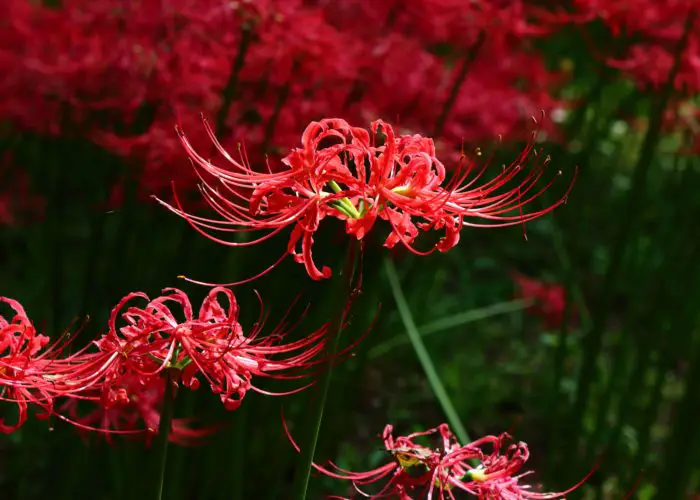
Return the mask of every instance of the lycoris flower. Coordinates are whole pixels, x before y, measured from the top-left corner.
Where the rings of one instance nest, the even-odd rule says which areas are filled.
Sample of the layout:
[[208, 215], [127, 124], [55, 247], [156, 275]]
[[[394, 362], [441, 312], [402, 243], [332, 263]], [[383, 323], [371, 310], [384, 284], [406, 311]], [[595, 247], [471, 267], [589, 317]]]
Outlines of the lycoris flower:
[[[59, 357], [71, 340], [49, 344], [49, 338], [37, 333], [21, 305], [13, 300], [1, 297], [16, 313], [9, 321], [0, 315], [0, 400], [18, 404], [19, 420], [11, 427], [0, 420], [0, 431], [7, 433], [15, 431], [26, 421], [29, 403], [44, 410], [39, 416], [45, 418], [53, 415], [84, 430], [101, 431], [107, 434], [152, 434], [157, 432], [166, 383], [172, 382], [196, 390], [204, 379], [213, 393], [218, 395], [227, 410], [238, 408], [249, 389], [269, 395], [286, 395], [303, 390], [309, 383], [283, 393], [272, 393], [258, 387], [253, 380], [257, 378], [300, 379], [306, 377], [319, 363], [333, 360], [319, 358], [328, 339], [329, 323], [301, 339], [285, 343], [284, 339], [291, 330], [286, 318], [266, 336], [260, 335], [266, 321], [263, 312], [254, 327], [246, 332], [238, 320], [239, 308], [232, 291], [219, 287], [211, 290], [196, 315], [186, 293], [176, 289], [165, 289], [163, 295], [152, 300], [142, 293], [132, 293], [123, 298], [111, 312], [108, 331], [97, 340], [69, 356]], [[191, 429], [187, 420], [174, 419], [170, 440], [185, 444], [210, 433], [214, 429]], [[53, 407], [58, 397], [68, 397], [57, 412]], [[147, 303], [140, 308], [131, 302], [140, 299]]]
[[[487, 436], [465, 445], [460, 445], [446, 423], [424, 432], [417, 432], [404, 437], [393, 438], [391, 425], [387, 425], [383, 434], [384, 445], [391, 458], [389, 462], [372, 470], [364, 472], [354, 472], [342, 469], [331, 462], [329, 467], [313, 464], [316, 470], [331, 477], [352, 481], [354, 487], [363, 496], [371, 499], [392, 498], [403, 500], [419, 500], [436, 498], [454, 500], [461, 491], [483, 500], [499, 500], [550, 499], [561, 498], [581, 485], [590, 475], [568, 490], [556, 493], [541, 493], [532, 491], [529, 486], [519, 484], [519, 480], [532, 472], [517, 474], [529, 457], [527, 445], [523, 442], [509, 446], [503, 455], [500, 451], [504, 442], [510, 438], [507, 433], [497, 436]], [[418, 438], [424, 438], [435, 435], [440, 439], [437, 448], [416, 442]], [[381, 482], [376, 493], [364, 492], [365, 486]], [[482, 448], [490, 444], [494, 446], [491, 454], [485, 453]]]
[[53, 383], [54, 363], [63, 346], [58, 344], [50, 344], [49, 337], [39, 334], [19, 302], [5, 297], [0, 297], [0, 303], [7, 303], [16, 313], [9, 321], [0, 314], [0, 400], [18, 404], [18, 417], [15, 425], [5, 425], [4, 419], [0, 419], [0, 431], [9, 434], [20, 428], [26, 420], [28, 407], [30, 403], [39, 407], [42, 411], [36, 417], [41, 418], [48, 418], [53, 411], [54, 398], [56, 391]]
[[[254, 385], [253, 378], [302, 378], [308, 369], [318, 363], [317, 355], [323, 351], [327, 338], [328, 324], [300, 340], [281, 343], [289, 330], [284, 321], [265, 337], [260, 335], [264, 322], [263, 316], [248, 333], [238, 321], [239, 309], [232, 290], [219, 287], [210, 291], [196, 315], [186, 294], [178, 289], [165, 289], [163, 295], [152, 300], [142, 293], [132, 293], [123, 298], [111, 313], [108, 332], [95, 342], [98, 352], [84, 354], [75, 366], [72, 382], [83, 389], [73, 397], [92, 401], [100, 407], [82, 418], [75, 407], [71, 407], [71, 422], [88, 429], [90, 425], [106, 425], [106, 429], [134, 429], [136, 420], [143, 420], [150, 431], [156, 430], [158, 421], [165, 369], [175, 374], [175, 380], [191, 390], [200, 387], [200, 378], [205, 380], [213, 393], [219, 396], [226, 409], [231, 410], [238, 408], [248, 390], [272, 394]], [[147, 301], [143, 307], [129, 304], [138, 298]], [[192, 431], [183, 427], [180, 436], [186, 440]], [[298, 392], [307, 386], [303, 386], [282, 394]]]
[[[519, 472], [529, 457], [529, 452], [527, 444], [523, 442], [509, 445], [503, 454], [501, 451], [505, 442], [512, 438], [505, 432], [499, 436], [486, 436], [463, 447], [455, 454], [461, 456], [468, 470], [463, 478], [450, 478], [450, 484], [469, 493], [481, 499], [523, 500], [528, 499], [553, 499], [562, 498], [582, 485], [592, 474], [595, 469], [590, 472], [579, 482], [565, 491], [552, 493], [534, 492], [529, 485], [519, 484], [522, 478], [533, 473], [533, 471]], [[488, 445], [492, 445], [493, 449], [490, 454], [486, 454], [481, 448]], [[476, 467], [471, 467], [466, 460], [477, 460], [481, 463]]]
[[[438, 427], [422, 432], [417, 432], [407, 436], [393, 437], [393, 426], [387, 424], [383, 433], [384, 446], [391, 458], [389, 462], [371, 471], [361, 472], [346, 471], [331, 463], [329, 468], [313, 464], [316, 470], [329, 476], [352, 481], [354, 486], [361, 494], [370, 498], [398, 498], [405, 500], [416, 498], [425, 498], [425, 494], [431, 494], [436, 488], [441, 491], [447, 486], [446, 480], [452, 475], [462, 476], [467, 470], [458, 462], [443, 459], [450, 453], [460, 449], [459, 444], [445, 423]], [[441, 447], [433, 448], [417, 443], [416, 439], [438, 434], [441, 439]], [[390, 477], [377, 493], [371, 495], [364, 492], [362, 487], [380, 481]]]
[[[479, 167], [464, 155], [449, 180], [445, 167], [436, 156], [433, 140], [419, 135], [396, 136], [391, 125], [379, 120], [372, 123], [370, 131], [355, 127], [340, 119], [325, 119], [310, 124], [303, 133], [301, 147], [293, 149], [282, 161], [284, 167], [280, 171], [257, 172], [249, 165], [244, 150], [240, 154], [240, 161], [233, 158], [220, 144], [205, 120], [205, 126], [217, 150], [229, 162], [229, 169], [215, 166], [195, 150], [182, 131], [178, 129], [183, 144], [202, 180], [201, 193], [220, 218], [210, 218], [188, 214], [175, 195], [175, 206], [162, 202], [166, 207], [184, 218], [198, 231], [214, 241], [231, 246], [251, 245], [267, 239], [288, 227], [292, 229], [287, 251], [300, 263], [304, 264], [310, 277], [317, 280], [330, 277], [332, 271], [324, 265], [320, 270], [313, 260], [312, 249], [314, 234], [325, 217], [332, 216], [345, 222], [346, 232], [360, 240], [371, 230], [378, 218], [388, 222], [391, 232], [383, 245], [391, 249], [399, 242], [416, 254], [425, 255], [437, 250], [446, 251], [458, 244], [460, 230], [465, 226], [479, 227], [492, 226], [499, 227], [522, 224], [549, 212], [566, 200], [566, 194], [555, 203], [543, 209], [528, 212], [524, 209], [553, 183], [553, 179], [542, 187], [536, 187], [550, 159], [539, 154], [538, 164], [520, 177], [531, 154], [538, 156], [532, 140], [515, 162], [505, 168], [493, 179], [482, 181], [487, 165]], [[419, 233], [438, 229], [444, 235], [426, 251], [413, 246]], [[262, 231], [264, 235], [246, 242], [224, 240], [211, 233], [218, 231], [232, 233]]]

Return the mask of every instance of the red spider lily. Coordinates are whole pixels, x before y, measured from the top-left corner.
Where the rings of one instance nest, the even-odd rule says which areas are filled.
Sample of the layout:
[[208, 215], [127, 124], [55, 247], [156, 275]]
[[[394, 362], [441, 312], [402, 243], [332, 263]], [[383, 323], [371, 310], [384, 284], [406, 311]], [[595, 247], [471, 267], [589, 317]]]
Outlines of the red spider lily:
[[561, 327], [565, 319], [566, 299], [566, 293], [564, 288], [561, 284], [555, 283], [546, 283], [526, 276], [516, 272], [513, 272], [512, 277], [518, 289], [518, 295], [525, 299], [530, 299], [534, 300], [534, 304], [528, 308], [528, 311], [541, 317], [544, 324], [547, 328], [556, 328]]
[[17, 424], [7, 427], [0, 419], [0, 430], [6, 433], [15, 432], [26, 420], [28, 407], [30, 403], [39, 407], [43, 411], [36, 416], [45, 419], [54, 414], [54, 403], [58, 397], [81, 397], [77, 394], [96, 384], [97, 377], [86, 377], [82, 375], [82, 368], [93, 357], [86, 352], [89, 346], [67, 356], [61, 356], [70, 345], [75, 337], [68, 334], [64, 335], [54, 343], [50, 343], [49, 337], [38, 333], [22, 307], [17, 301], [4, 297], [0, 297], [0, 303], [5, 302], [14, 310], [15, 315], [9, 322], [0, 314], [0, 400], [18, 404], [19, 414]]
[[[512, 438], [506, 432], [498, 436], [486, 436], [467, 445], [455, 453], [454, 460], [459, 456], [463, 460], [479, 460], [480, 464], [476, 467], [472, 467], [463, 462], [469, 469], [463, 478], [449, 477], [450, 484], [482, 499], [522, 500], [527, 499], [553, 499], [562, 498], [582, 485], [593, 473], [595, 469], [590, 472], [579, 482], [565, 491], [552, 493], [544, 493], [532, 491], [530, 486], [519, 484], [520, 479], [533, 473], [529, 471], [518, 474], [529, 457], [529, 451], [526, 443], [522, 442], [510, 445], [506, 449], [505, 453], [501, 453], [504, 443]], [[486, 445], [493, 445], [493, 451], [488, 455], [481, 449]]]
[[[292, 227], [288, 250], [298, 262], [304, 264], [310, 277], [317, 280], [330, 277], [332, 271], [326, 266], [319, 269], [314, 262], [312, 252], [314, 234], [325, 217], [332, 216], [345, 222], [347, 233], [361, 240], [379, 219], [388, 221], [391, 231], [384, 245], [390, 249], [400, 242], [414, 253], [421, 255], [448, 250], [457, 244], [461, 227], [500, 227], [523, 224], [547, 213], [565, 201], [572, 182], [563, 197], [549, 207], [528, 213], [523, 210], [555, 181], [550, 181], [543, 187], [536, 187], [550, 159], [539, 156], [538, 164], [521, 176], [531, 155], [538, 157], [532, 140], [514, 162], [490, 180], [482, 180], [488, 165], [480, 166], [464, 156], [449, 181], [444, 166], [436, 157], [432, 139], [417, 135], [395, 136], [392, 126], [380, 120], [373, 122], [370, 131], [351, 126], [343, 119], [325, 119], [309, 124], [302, 136], [302, 147], [294, 149], [281, 161], [286, 168], [277, 172], [257, 172], [251, 168], [243, 150], [239, 162], [223, 149], [205, 119], [205, 127], [218, 151], [230, 164], [229, 170], [215, 166], [194, 149], [182, 131], [178, 129], [183, 144], [202, 180], [200, 188], [206, 200], [220, 218], [216, 219], [192, 215], [185, 212], [176, 195], [174, 207], [158, 199], [165, 206], [188, 221], [196, 230], [214, 241], [231, 246], [253, 245], [273, 236], [287, 227]], [[413, 244], [420, 231], [444, 230], [444, 236], [428, 250], [418, 250]], [[226, 241], [212, 234], [217, 231], [232, 233], [264, 230], [264, 235], [246, 242]]]
[[[324, 474], [334, 478], [352, 481], [354, 487], [361, 494], [369, 498], [398, 498], [405, 500], [415, 499], [414, 494], [432, 494], [435, 484], [448, 484], [444, 482], [451, 474], [456, 474], [460, 477], [466, 473], [466, 469], [459, 463], [443, 459], [449, 454], [460, 449], [458, 442], [445, 423], [438, 427], [422, 432], [417, 432], [407, 436], [393, 437], [393, 425], [386, 425], [382, 436], [385, 448], [393, 460], [371, 471], [361, 472], [354, 472], [343, 469], [331, 462], [328, 467], [312, 464], [315, 469]], [[440, 435], [442, 448], [434, 449], [417, 443], [416, 439], [434, 435]], [[378, 493], [370, 495], [362, 491], [361, 487], [375, 483], [389, 476], [389, 480]], [[290, 440], [297, 451], [300, 450], [287, 430], [285, 422], [285, 429]]]
[[[191, 389], [198, 389], [201, 376], [207, 381], [213, 393], [218, 394], [227, 409], [232, 410], [238, 407], [249, 389], [266, 394], [272, 394], [253, 385], [253, 377], [282, 378], [292, 379], [304, 376], [304, 371], [319, 361], [315, 359], [323, 349], [327, 340], [328, 324], [303, 339], [285, 344], [279, 343], [287, 334], [287, 325], [283, 322], [264, 338], [259, 335], [264, 322], [263, 316], [250, 333], [245, 334], [238, 320], [239, 308], [231, 290], [219, 287], [211, 290], [196, 316], [185, 292], [171, 288], [165, 289], [163, 295], [152, 300], [142, 293], [130, 293], [112, 311], [109, 322], [109, 332], [95, 342], [100, 352], [83, 356], [74, 371], [72, 381], [87, 390], [102, 385], [100, 398], [121, 384], [125, 377], [136, 376], [148, 381], [168, 368], [179, 371], [182, 384]], [[144, 307], [130, 306], [128, 302], [139, 298], [148, 301]], [[222, 305], [220, 301], [221, 295], [227, 299], [228, 305]], [[124, 322], [123, 326], [116, 325], [119, 318]], [[184, 319], [177, 318], [177, 308]], [[300, 391], [303, 387], [283, 394]]]
[[[223, 0], [145, 0], [129, 5], [120, 0], [62, 1], [60, 10], [31, 0], [6, 0], [8, 15], [0, 19], [0, 92], [11, 97], [0, 101], [0, 115], [15, 128], [43, 133], [83, 135], [140, 166], [138, 194], [164, 194], [173, 178], [183, 185], [194, 185], [189, 166], [182, 160], [179, 142], [165, 137], [173, 122], [203, 111], [215, 117], [224, 145], [245, 139], [255, 160], [284, 151], [298, 135], [298, 125], [323, 116], [344, 116], [358, 121], [381, 116], [397, 116], [413, 129], [433, 127], [450, 95], [460, 66], [458, 62], [482, 31], [488, 32], [479, 59], [463, 83], [443, 128], [448, 143], [479, 141], [512, 131], [526, 115], [564, 105], [541, 90], [557, 85], [557, 75], [547, 71], [540, 56], [529, 46], [529, 40], [549, 31], [549, 21], [527, 2], [461, 2], [453, 0], [421, 0], [409, 5], [391, 0], [380, 7], [367, 0], [349, 2], [285, 0], [232, 2]], [[438, 44], [448, 44], [454, 49], [448, 56], [431, 50]]]
[[[526, 472], [516, 476], [529, 457], [527, 445], [523, 442], [509, 446], [504, 454], [500, 453], [503, 443], [511, 437], [507, 434], [496, 436], [487, 436], [466, 445], [460, 445], [446, 423], [435, 428], [393, 439], [391, 425], [386, 426], [383, 435], [385, 449], [392, 457], [392, 461], [367, 472], [354, 472], [343, 469], [332, 463], [327, 468], [313, 463], [314, 468], [324, 474], [338, 479], [349, 480], [360, 494], [370, 499], [395, 498], [402, 500], [423, 499], [431, 500], [437, 493], [437, 498], [454, 500], [456, 491], [460, 490], [484, 500], [495, 500], [552, 499], [561, 498], [580, 486], [589, 477], [591, 473], [573, 487], [563, 492], [553, 493], [541, 493], [530, 491], [529, 486], [517, 484], [519, 480], [531, 472]], [[416, 439], [433, 435], [439, 436], [441, 443], [436, 449], [416, 443]], [[389, 478], [377, 493], [369, 494], [363, 491], [362, 487], [382, 481]], [[490, 443], [494, 448], [491, 454], [487, 454], [481, 449]], [[480, 462], [476, 467], [471, 464], [475, 461]], [[292, 439], [292, 444], [299, 449]]]
[[[575, 23], [588, 23], [599, 20], [606, 24], [618, 43], [612, 44], [607, 42], [602, 46], [597, 46], [600, 38], [590, 39], [591, 51], [598, 54], [608, 65], [622, 70], [631, 76], [643, 90], [659, 90], [668, 79], [679, 41], [690, 17], [697, 14], [697, 2], [693, 0], [636, 0], [632, 2], [608, 2], [601, 0], [575, 0], [573, 13], [561, 13], [558, 22], [565, 26]], [[696, 25], [690, 27], [689, 35], [680, 55], [680, 65], [674, 83], [676, 90], [690, 96], [695, 95], [700, 87], [700, 41]], [[617, 47], [616, 51], [611, 54], [610, 47]]]
[[58, 344], [49, 345], [50, 339], [46, 336], [38, 333], [19, 302], [5, 297], [0, 297], [0, 303], [7, 303], [16, 314], [8, 321], [0, 314], [0, 400], [16, 403], [19, 411], [17, 422], [13, 425], [5, 425], [4, 419], [0, 419], [0, 431], [8, 434], [13, 432], [23, 425], [27, 418], [27, 410], [30, 403], [39, 407], [43, 411], [36, 416], [44, 419], [49, 417], [53, 411], [54, 395], [50, 374], [53, 361], [60, 352], [61, 348]]

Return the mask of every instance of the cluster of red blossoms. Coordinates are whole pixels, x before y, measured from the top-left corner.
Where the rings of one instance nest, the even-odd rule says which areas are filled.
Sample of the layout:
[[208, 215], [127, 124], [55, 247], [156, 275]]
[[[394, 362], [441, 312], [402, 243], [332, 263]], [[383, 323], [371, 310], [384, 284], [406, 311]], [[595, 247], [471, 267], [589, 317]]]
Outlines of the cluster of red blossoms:
[[[380, 7], [372, 0], [329, 1], [279, 0], [250, 1], [208, 0], [140, 0], [126, 4], [123, 0], [63, 0], [59, 8], [28, 0], [4, 0], [6, 14], [0, 21], [0, 93], [7, 97], [0, 102], [0, 121], [22, 132], [87, 137], [139, 167], [140, 195], [163, 194], [174, 177], [190, 186], [196, 179], [181, 156], [178, 140], [171, 132], [174, 120], [193, 132], [199, 112], [216, 118], [216, 131], [228, 147], [244, 141], [262, 162], [266, 155], [279, 156], [297, 137], [299, 123], [308, 123], [323, 116], [342, 116], [357, 124], [382, 116], [397, 119], [404, 131], [429, 129], [439, 139], [438, 148], [463, 142], [477, 144], [498, 135], [515, 137], [523, 120], [540, 111], [568, 110], [577, 105], [557, 92], [571, 77], [570, 70], [551, 70], [534, 46], [541, 39], [576, 26], [585, 32], [603, 22], [617, 42], [600, 45], [589, 35], [590, 47], [603, 64], [617, 68], [652, 92], [665, 81], [672, 64], [676, 44], [697, 1], [693, 0], [637, 0], [633, 1], [575, 0], [568, 10], [525, 0], [494, 2], [447, 0], [386, 1]], [[700, 30], [692, 28], [675, 84], [682, 91], [673, 106], [668, 128], [688, 128], [681, 109], [691, 109], [692, 119], [698, 121], [697, 106], [687, 106], [700, 87]], [[114, 185], [113, 202], [119, 203], [123, 185]], [[556, 140], [557, 130], [551, 127], [549, 137]]]
[[684, 31], [690, 29], [687, 45], [681, 48], [680, 67], [674, 83], [677, 89], [682, 91], [687, 95], [693, 95], [700, 91], [700, 35], [698, 29], [698, 3], [694, 0], [639, 0], [613, 3], [602, 0], [575, 0], [574, 5], [575, 11], [568, 16], [563, 16], [560, 21], [567, 22], [584, 23], [602, 21], [621, 42], [618, 47], [591, 47], [597, 54], [603, 57], [609, 65], [627, 72], [642, 87], [658, 88], [667, 80], [678, 45]]
[[[162, 296], [151, 300], [143, 293], [130, 293], [112, 311], [106, 333], [83, 349], [64, 356], [72, 340], [49, 344], [49, 338], [38, 333], [20, 304], [11, 299], [0, 298], [15, 311], [9, 319], [0, 316], [0, 388], [2, 400], [17, 403], [20, 419], [13, 425], [0, 424], [0, 429], [7, 434], [16, 430], [26, 421], [29, 403], [38, 406], [44, 418], [54, 415], [83, 429], [114, 433], [144, 433], [148, 436], [157, 430], [166, 382], [197, 390], [203, 380], [229, 411], [238, 408], [249, 389], [271, 395], [253, 381], [262, 378], [303, 378], [318, 361], [328, 337], [327, 325], [299, 340], [284, 342], [290, 326], [284, 321], [266, 335], [260, 336], [265, 317], [262, 313], [254, 328], [246, 332], [238, 321], [239, 309], [232, 290], [214, 287], [209, 293], [196, 315], [187, 296], [178, 289], [165, 289]], [[186, 442], [206, 434], [207, 430], [189, 429], [186, 420], [175, 419], [170, 439], [179, 442]], [[64, 399], [59, 410], [54, 409], [56, 399]], [[133, 304], [136, 299], [146, 303], [140, 306]], [[304, 385], [284, 394], [302, 390]]]
[[[422, 498], [455, 499], [459, 490], [481, 499], [523, 500], [530, 499], [552, 499], [561, 498], [580, 486], [588, 476], [568, 490], [555, 493], [544, 493], [533, 491], [530, 486], [520, 483], [521, 479], [533, 472], [520, 472], [530, 456], [526, 442], [505, 445], [512, 438], [506, 433], [496, 436], [486, 436], [462, 446], [445, 423], [435, 428], [394, 438], [392, 425], [386, 425], [383, 434], [384, 447], [392, 460], [370, 471], [356, 472], [345, 470], [332, 463], [327, 466], [314, 464], [314, 468], [321, 473], [334, 478], [351, 481], [355, 489], [364, 497], [373, 499], [392, 498], [407, 500]], [[432, 447], [417, 443], [417, 439], [423, 439], [437, 435], [440, 441], [439, 446]], [[366, 487], [382, 482], [374, 493], [365, 492]], [[485, 450], [489, 445], [492, 449], [489, 454]]]
[[[391, 230], [383, 245], [391, 249], [399, 242], [415, 254], [425, 255], [437, 250], [444, 252], [457, 245], [462, 227], [499, 227], [523, 224], [549, 212], [565, 201], [573, 180], [562, 197], [550, 206], [527, 212], [528, 206], [552, 185], [557, 176], [539, 185], [550, 158], [539, 154], [531, 141], [516, 160], [486, 180], [488, 161], [479, 166], [476, 159], [463, 155], [449, 177], [443, 163], [437, 158], [433, 140], [417, 134], [396, 136], [392, 126], [381, 120], [374, 120], [369, 131], [351, 126], [343, 119], [326, 119], [310, 124], [303, 133], [301, 147], [293, 149], [282, 161], [283, 168], [264, 173], [251, 167], [244, 151], [239, 149], [239, 161], [230, 155], [217, 140], [210, 125], [205, 121], [205, 127], [216, 149], [228, 163], [228, 168], [217, 167], [196, 151], [180, 129], [180, 138], [202, 181], [200, 189], [218, 219], [187, 214], [175, 195], [175, 206], [160, 202], [184, 218], [202, 234], [217, 242], [232, 246], [254, 245], [289, 227], [293, 227], [287, 250], [296, 261], [304, 264], [310, 277], [316, 280], [330, 277], [332, 271], [328, 267], [318, 268], [312, 258], [313, 237], [323, 219], [330, 216], [344, 221], [347, 234], [362, 240], [378, 219], [387, 222]], [[263, 231], [265, 235], [249, 241], [227, 241], [213, 235], [213, 231], [228, 233]], [[414, 244], [419, 232], [442, 231], [443, 235], [433, 246], [421, 251]], [[533, 157], [537, 162], [535, 166], [526, 165]]]
[[[700, 119], [700, 109], [695, 101], [700, 88], [700, 6], [696, 0], [639, 0], [620, 2], [609, 2], [605, 0], [574, 0], [570, 12], [560, 12], [547, 18], [550, 23], [582, 31], [590, 50], [603, 64], [618, 70], [633, 81], [640, 90], [647, 92], [659, 92], [668, 80], [676, 57], [679, 62], [678, 70], [672, 83], [674, 90], [666, 110], [665, 132], [684, 134], [689, 145], [688, 150], [691, 154], [700, 152], [700, 140], [697, 133], [697, 124]], [[611, 38], [599, 37], [590, 27], [601, 23], [607, 27]], [[685, 42], [678, 46], [686, 33]]]
[[[6, 0], [0, 26], [0, 93], [7, 97], [0, 102], [0, 120], [23, 132], [86, 137], [140, 167], [139, 188], [142, 195], [166, 192], [173, 177], [189, 185], [195, 180], [171, 128], [176, 120], [193, 132], [200, 112], [215, 118], [217, 132], [228, 147], [244, 141], [260, 162], [268, 155], [278, 155], [298, 137], [298, 126], [326, 116], [341, 116], [360, 124], [377, 116], [398, 117], [405, 130], [438, 129], [447, 144], [486, 141], [500, 134], [512, 138], [530, 115], [569, 105], [552, 95], [568, 78], [565, 72], [548, 69], [542, 56], [531, 48], [531, 42], [559, 27], [527, 2], [464, 2], [452, 0], [389, 1], [379, 6], [372, 0], [333, 1], [275, 0], [254, 1], [206, 0], [142, 0], [126, 3], [122, 0], [62, 0], [59, 8], [28, 0]], [[461, 77], [462, 65], [470, 66]]]

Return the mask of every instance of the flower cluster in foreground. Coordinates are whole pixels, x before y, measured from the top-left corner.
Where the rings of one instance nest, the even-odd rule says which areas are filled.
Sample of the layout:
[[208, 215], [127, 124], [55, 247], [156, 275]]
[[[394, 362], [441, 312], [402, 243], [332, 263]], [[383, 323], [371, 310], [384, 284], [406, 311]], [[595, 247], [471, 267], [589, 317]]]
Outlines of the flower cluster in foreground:
[[[523, 224], [550, 212], [565, 201], [573, 179], [564, 194], [549, 206], [528, 211], [533, 201], [552, 185], [557, 176], [539, 185], [550, 159], [534, 149], [534, 136], [516, 160], [492, 176], [486, 161], [483, 165], [464, 155], [450, 173], [437, 157], [433, 140], [418, 134], [397, 136], [392, 126], [381, 120], [374, 121], [369, 130], [352, 126], [342, 119], [333, 118], [310, 123], [302, 134], [301, 147], [293, 149], [282, 161], [283, 166], [275, 171], [259, 172], [248, 163], [245, 151], [240, 149], [238, 161], [222, 147], [206, 120], [205, 127], [218, 152], [229, 162], [227, 168], [216, 166], [196, 151], [182, 131], [178, 129], [183, 144], [202, 180], [200, 188], [205, 199], [217, 214], [216, 218], [198, 216], [185, 212], [176, 194], [175, 206], [161, 201], [163, 205], [184, 218], [199, 232], [216, 242], [232, 246], [247, 246], [263, 241], [288, 227], [292, 228], [287, 251], [298, 263], [303, 263], [310, 277], [317, 280], [331, 277], [331, 271], [326, 265], [319, 269], [312, 256], [313, 237], [324, 217], [334, 217], [345, 222], [346, 233], [361, 241], [380, 219], [385, 221], [391, 230], [383, 245], [391, 249], [400, 242], [413, 253], [424, 255], [437, 250], [444, 252], [457, 245], [462, 227], [499, 227]], [[233, 233], [259, 231], [264, 235], [249, 241], [229, 241], [216, 236], [216, 232]], [[441, 238], [420, 250], [415, 243], [420, 232], [441, 231]], [[536, 164], [528, 168], [530, 159]]]
[[[238, 409], [247, 391], [252, 390], [272, 395], [254, 384], [254, 378], [303, 378], [317, 362], [328, 338], [328, 324], [298, 340], [283, 342], [290, 329], [284, 321], [265, 336], [261, 336], [264, 314], [252, 330], [245, 332], [238, 320], [239, 307], [232, 291], [225, 288], [214, 288], [209, 292], [196, 315], [186, 294], [179, 289], [165, 289], [162, 296], [152, 299], [142, 293], [131, 293], [121, 300], [111, 313], [107, 332], [85, 348], [66, 356], [62, 355], [69, 343], [49, 345], [48, 337], [38, 334], [21, 305], [14, 300], [0, 297], [0, 301], [8, 303], [16, 314], [8, 320], [0, 316], [0, 388], [3, 400], [16, 403], [19, 409], [19, 421], [13, 425], [0, 424], [0, 429], [7, 434], [16, 430], [25, 422], [29, 403], [38, 406], [44, 418], [54, 415], [83, 429], [119, 433], [140, 433], [157, 431], [166, 383], [174, 382], [196, 390], [203, 379], [228, 410]], [[172, 440], [182, 442], [204, 435], [207, 431], [188, 429], [186, 421], [175, 419], [171, 436]], [[53, 409], [57, 398], [67, 398], [57, 412]], [[132, 303], [140, 299], [146, 304], [139, 306]], [[303, 390], [304, 386], [284, 394]], [[92, 409], [85, 411], [87, 402]]]
[[[484, 500], [497, 500], [552, 499], [561, 498], [580, 486], [592, 472], [577, 484], [565, 491], [553, 493], [541, 493], [532, 490], [530, 486], [522, 483], [520, 479], [532, 473], [530, 471], [520, 472], [529, 457], [528, 445], [523, 442], [507, 444], [512, 438], [506, 433], [497, 436], [489, 435], [464, 445], [459, 443], [445, 423], [435, 428], [394, 438], [392, 425], [386, 425], [383, 434], [384, 447], [390, 456], [390, 461], [370, 471], [356, 472], [344, 470], [332, 463], [326, 467], [314, 464], [316, 470], [330, 477], [351, 481], [355, 489], [364, 497], [373, 499], [390, 498], [405, 500], [428, 498], [453, 499], [461, 491]], [[433, 447], [418, 443], [430, 437], [437, 437], [440, 445]], [[365, 492], [366, 486], [377, 484], [375, 493]]]

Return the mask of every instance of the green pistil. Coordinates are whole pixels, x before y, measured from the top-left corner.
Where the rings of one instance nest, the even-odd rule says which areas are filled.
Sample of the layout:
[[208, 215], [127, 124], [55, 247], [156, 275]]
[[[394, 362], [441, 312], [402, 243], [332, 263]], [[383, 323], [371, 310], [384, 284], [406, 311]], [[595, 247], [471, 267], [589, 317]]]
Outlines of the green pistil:
[[342, 192], [342, 188], [338, 185], [336, 181], [330, 181], [329, 184], [331, 188], [336, 194]]
[[483, 469], [472, 469], [467, 471], [463, 479], [465, 478], [469, 481], [481, 482], [488, 478]]
[[[346, 197], [333, 201], [332, 205], [342, 213], [350, 218], [361, 219], [363, 214], [354, 206], [354, 204]], [[330, 181], [329, 184], [330, 188], [337, 194], [342, 192], [342, 188], [334, 181]]]
[[189, 365], [192, 361], [190, 357], [186, 356], [181, 360], [172, 365], [171, 367], [180, 370], [182, 370]]

